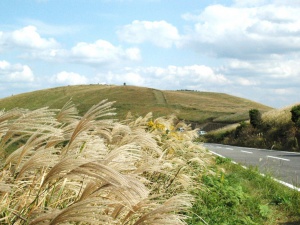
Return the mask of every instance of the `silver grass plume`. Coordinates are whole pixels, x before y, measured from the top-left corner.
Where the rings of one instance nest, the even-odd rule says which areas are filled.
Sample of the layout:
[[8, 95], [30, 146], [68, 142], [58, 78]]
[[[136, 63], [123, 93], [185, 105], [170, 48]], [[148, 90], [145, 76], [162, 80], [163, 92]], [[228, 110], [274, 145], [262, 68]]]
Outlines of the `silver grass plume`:
[[[0, 145], [6, 149], [13, 143], [22, 143], [1, 163], [0, 182], [0, 222], [4, 224], [124, 224], [185, 224], [182, 212], [186, 212], [191, 205], [192, 196], [186, 195], [191, 185], [184, 185], [191, 175], [189, 165], [197, 161], [197, 154], [202, 155], [202, 151], [193, 146], [189, 135], [184, 136], [164, 130], [148, 129], [148, 123], [152, 116], [151, 112], [145, 117], [140, 117], [136, 120], [129, 119], [120, 123], [108, 118], [113, 115], [112, 103], [105, 100], [94, 106], [82, 117], [78, 116], [74, 105], [70, 101], [60, 111], [44, 108], [32, 111], [26, 110], [13, 110], [9, 112], [0, 113]], [[156, 121], [171, 127], [171, 122], [161, 118]], [[168, 146], [174, 147], [174, 153], [168, 154]], [[184, 147], [189, 152], [184, 155]], [[172, 141], [177, 144], [171, 145]], [[199, 161], [204, 164], [205, 160]]]

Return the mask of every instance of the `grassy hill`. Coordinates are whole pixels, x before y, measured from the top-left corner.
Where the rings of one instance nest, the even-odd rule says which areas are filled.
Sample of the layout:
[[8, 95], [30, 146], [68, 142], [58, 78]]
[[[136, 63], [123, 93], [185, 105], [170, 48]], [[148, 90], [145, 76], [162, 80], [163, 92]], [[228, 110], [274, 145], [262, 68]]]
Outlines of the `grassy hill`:
[[122, 119], [129, 111], [134, 115], [144, 115], [151, 111], [155, 117], [171, 114], [176, 114], [179, 119], [201, 123], [210, 121], [231, 123], [232, 122], [238, 122], [248, 118], [248, 111], [253, 108], [258, 109], [263, 112], [268, 111], [272, 108], [267, 106], [245, 99], [221, 93], [186, 91], [166, 91], [144, 87], [128, 86], [102, 85], [78, 85], [76, 86], [67, 86], [41, 90], [17, 95], [0, 99], [0, 109], [5, 109], [7, 110], [18, 107], [20, 108], [35, 109], [46, 106], [53, 108], [61, 108], [70, 98], [75, 103], [79, 110], [80, 114], [82, 114], [93, 105], [104, 99], [111, 101], [117, 101], [114, 105], [117, 110], [118, 118]]

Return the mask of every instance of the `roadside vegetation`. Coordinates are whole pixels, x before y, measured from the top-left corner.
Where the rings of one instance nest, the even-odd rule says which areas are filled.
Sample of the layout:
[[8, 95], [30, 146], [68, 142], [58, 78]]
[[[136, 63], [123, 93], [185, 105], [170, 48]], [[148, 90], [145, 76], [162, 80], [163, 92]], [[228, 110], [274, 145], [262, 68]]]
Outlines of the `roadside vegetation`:
[[276, 110], [272, 110], [264, 113], [262, 113], [257, 109], [253, 109], [249, 110], [249, 120], [247, 121], [241, 122], [235, 126], [228, 127], [208, 133], [204, 140], [209, 142], [213, 142], [234, 145], [278, 150], [295, 151], [300, 151], [299, 145], [300, 137], [300, 105], [295, 105]]
[[[300, 193], [296, 190], [285, 187], [273, 180], [270, 175], [262, 176], [256, 167], [245, 169], [239, 165], [232, 163], [229, 159], [217, 157], [214, 164], [211, 165], [210, 169], [214, 174], [208, 173], [200, 178], [204, 188], [201, 190], [193, 190], [192, 192], [195, 197], [195, 203], [193, 206], [188, 223], [192, 225], [283, 225], [295, 225], [300, 224]], [[201, 218], [197, 217], [201, 214]]]

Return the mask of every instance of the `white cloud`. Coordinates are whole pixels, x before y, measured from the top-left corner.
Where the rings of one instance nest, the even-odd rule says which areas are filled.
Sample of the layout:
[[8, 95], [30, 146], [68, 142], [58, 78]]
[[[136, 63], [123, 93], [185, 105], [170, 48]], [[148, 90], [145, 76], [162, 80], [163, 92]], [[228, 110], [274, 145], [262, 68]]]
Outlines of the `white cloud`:
[[[231, 60], [226, 64], [219, 68], [219, 72], [223, 74], [228, 79], [231, 81], [229, 93], [236, 94], [235, 90], [239, 90], [240, 95], [246, 98], [252, 98], [256, 96], [255, 100], [266, 104], [275, 105], [277, 104], [276, 99], [281, 97], [279, 95], [285, 95], [284, 103], [285, 101], [289, 105], [288, 101], [297, 101], [300, 84], [300, 65], [298, 59], [282, 59], [280, 60], [269, 60], [251, 61]], [[248, 87], [243, 89], [244, 86]]]
[[184, 36], [182, 46], [187, 46], [201, 53], [217, 57], [236, 58], [250, 58], [255, 59], [264, 57], [268, 57], [273, 54], [288, 54], [300, 51], [300, 20], [299, 7], [294, 7], [281, 5], [270, 4], [253, 7], [248, 6], [233, 6], [213, 5], [206, 7], [204, 11], [197, 15], [189, 14], [183, 15], [183, 18], [189, 21], [195, 22], [193, 29]]
[[245, 7], [258, 6], [266, 4], [269, 1], [265, 0], [234, 0], [236, 6]]
[[[56, 24], [52, 24], [46, 23], [42, 21], [33, 19], [26, 18], [21, 20], [21, 23], [27, 25], [24, 27], [28, 26], [32, 26], [36, 28], [37, 31], [38, 29], [39, 34], [46, 35], [62, 36], [67, 34], [70, 35], [77, 35], [74, 33], [82, 32], [82, 28], [83, 29], [86, 27], [79, 25], [70, 24], [68, 25]], [[44, 0], [47, 1], [49, 0]]]
[[0, 53], [4, 48], [4, 42], [5, 44], [4, 39], [4, 34], [1, 30], [0, 32]]
[[98, 74], [99, 83], [100, 82], [104, 83], [109, 84], [121, 84], [125, 83], [130, 85], [143, 86], [145, 85], [145, 80], [143, 76], [143, 75], [140, 74], [133, 70], [131, 71], [132, 70], [128, 71], [123, 71], [119, 73], [113, 72], [111, 72], [111, 71], [106, 74]]
[[286, 59], [282, 58], [281, 60], [272, 60], [250, 61], [234, 60], [230, 60], [229, 63], [222, 68], [225, 74], [229, 74], [242, 76], [244, 74], [245, 76], [260, 77], [260, 79], [276, 81], [277, 80], [284, 80], [289, 79], [289, 81], [294, 81], [291, 83], [299, 82], [300, 86], [300, 65], [298, 59]]
[[110, 42], [100, 39], [93, 43], [81, 42], [78, 43], [70, 49], [56, 48], [37, 51], [33, 51], [27, 52], [22, 54], [21, 57], [27, 59], [39, 59], [52, 62], [68, 63], [72, 63], [95, 66], [107, 66], [112, 65], [116, 66], [124, 62], [137, 61], [141, 60], [141, 54], [139, 48], [123, 48], [119, 46], [113, 46]]
[[211, 68], [206, 66], [200, 65], [194, 65], [190, 66], [184, 66], [182, 67], [178, 66], [158, 67], [148, 67], [126, 68], [126, 70], [118, 73], [112, 72], [105, 74], [98, 74], [98, 78], [99, 82], [109, 84], [114, 83], [121, 84], [125, 82], [132, 85], [142, 86], [153, 87], [161, 89], [196, 89], [200, 90], [204, 88], [207, 88], [212, 86], [217, 87], [223, 86], [229, 84], [230, 82], [224, 75], [217, 73]]
[[142, 21], [136, 20], [129, 24], [124, 26], [120, 28], [117, 32], [118, 36], [119, 36], [120, 40], [130, 43], [134, 43], [138, 44], [146, 42], [149, 42], [157, 46], [165, 48], [170, 48], [180, 40], [180, 36], [176, 27], [170, 24], [165, 21]]
[[234, 69], [251, 69], [252, 67], [251, 63], [246, 61], [236, 60], [230, 60], [228, 64], [229, 68]]
[[53, 83], [67, 85], [88, 84], [88, 78], [84, 76], [77, 73], [71, 72], [61, 71], [63, 72], [60, 72], [50, 78], [50, 81]]
[[140, 49], [136, 48], [127, 48], [129, 49], [125, 49], [125, 52], [126, 58], [130, 59], [132, 61], [137, 61], [141, 60], [141, 54]]
[[218, 74], [211, 68], [207, 66], [201, 65], [193, 65], [191, 66], [186, 66], [182, 67], [174, 66], [169, 66], [161, 71], [161, 68], [158, 68], [158, 70], [159, 74], [163, 73], [166, 79], [170, 82], [174, 82], [179, 83], [184, 85], [185, 84], [191, 85], [197, 83], [202, 84], [200, 85], [207, 84], [216, 84], [216, 85], [220, 84], [222, 85], [228, 83], [228, 81], [222, 74]]
[[10, 64], [6, 61], [0, 61], [0, 69], [2, 73], [3, 71], [8, 69], [10, 66]]
[[70, 49], [64, 49], [60, 47], [59, 43], [52, 38], [47, 39], [40, 36], [35, 26], [28, 26], [23, 28], [9, 32], [0, 32], [0, 51], [4, 51], [10, 48], [20, 50], [22, 50], [20, 56], [24, 59], [32, 59], [66, 63], [76, 63], [101, 66], [113, 64], [117, 65], [123, 62], [136, 61], [134, 62], [141, 60], [141, 54], [139, 48], [124, 48], [120, 46], [115, 46], [109, 42], [101, 39], [98, 40], [93, 43], [81, 42], [78, 43]]
[[247, 86], [256, 86], [260, 83], [258, 81], [252, 80], [242, 77], [238, 77], [236, 80], [236, 82], [238, 85]]
[[99, 1], [108, 2], [140, 2], [138, 3], [143, 2], [159, 2], [162, 0], [101, 0]]
[[29, 66], [25, 65], [22, 65], [19, 70], [11, 73], [9, 76], [9, 79], [13, 81], [18, 81], [33, 82], [34, 80], [34, 76], [32, 71]]
[[279, 88], [273, 90], [275, 94], [282, 95], [289, 95], [293, 94], [293, 91], [289, 89]]
[[138, 48], [133, 48], [123, 49], [122, 47], [118, 47], [113, 45], [109, 42], [104, 40], [98, 40], [94, 43], [90, 43], [80, 42], [70, 50], [69, 56], [71, 61], [79, 62], [83, 63], [92, 64], [104, 64], [117, 63], [124, 60], [135, 61], [140, 60], [141, 56], [140, 57], [140, 52]]
[[30, 67], [26, 65], [16, 64], [12, 64], [6, 61], [0, 61], [0, 79], [1, 83], [10, 83], [25, 82], [29, 83], [34, 81], [35, 79], [32, 71]]
[[53, 48], [58, 46], [58, 43], [52, 38], [42, 38], [37, 31], [36, 27], [32, 26], [28, 26], [21, 29], [13, 31], [12, 33], [8, 35], [7, 40], [8, 44], [14, 44], [21, 47], [36, 49], [42, 49]]
[[296, 6], [300, 6], [300, 2], [297, 0], [283, 0], [285, 1], [279, 0], [234, 0], [235, 6], [245, 7], [246, 6], [248, 7], [259, 6], [271, 4], [278, 5], [283, 5]]

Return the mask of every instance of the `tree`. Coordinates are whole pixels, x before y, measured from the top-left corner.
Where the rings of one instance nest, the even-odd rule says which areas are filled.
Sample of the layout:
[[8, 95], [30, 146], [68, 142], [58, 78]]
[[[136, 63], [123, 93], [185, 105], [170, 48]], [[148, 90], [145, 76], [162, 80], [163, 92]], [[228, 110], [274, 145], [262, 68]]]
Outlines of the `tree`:
[[253, 127], [254, 128], [258, 128], [261, 124], [262, 123], [261, 114], [258, 109], [253, 109], [249, 110], [250, 123]]
[[295, 123], [296, 127], [300, 128], [298, 127], [300, 127], [300, 105], [295, 105], [297, 106], [293, 106], [290, 112], [291, 112], [292, 116], [291, 115], [291, 120]]
[[295, 146], [296, 149], [299, 149], [299, 146], [297, 136], [297, 128], [300, 128], [300, 105], [296, 105], [292, 107], [291, 111], [290, 111], [292, 115], [291, 116], [291, 120], [294, 122], [295, 126], [294, 134]]

